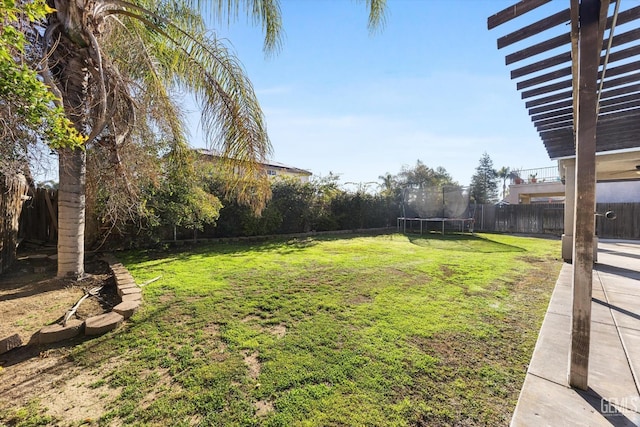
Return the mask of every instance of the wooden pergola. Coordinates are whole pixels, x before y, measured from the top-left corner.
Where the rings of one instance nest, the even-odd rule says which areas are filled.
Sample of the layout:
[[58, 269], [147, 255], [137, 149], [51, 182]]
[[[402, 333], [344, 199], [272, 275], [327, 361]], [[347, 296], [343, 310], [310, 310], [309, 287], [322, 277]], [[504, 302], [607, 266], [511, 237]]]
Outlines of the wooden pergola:
[[596, 155], [609, 152], [618, 153], [630, 152], [628, 169], [618, 171], [632, 177], [640, 168], [640, 156], [632, 151], [640, 148], [640, 28], [640, 5], [633, 1], [627, 9], [622, 8], [623, 0], [568, 0], [564, 2], [545, 0], [523, 0], [488, 18], [488, 28], [492, 29], [516, 19], [528, 22], [498, 39], [498, 47], [515, 49], [506, 55], [506, 65], [511, 67], [511, 78], [517, 80], [517, 85], [533, 123], [541, 138], [551, 159], [568, 159], [565, 175], [566, 182], [565, 233], [572, 251], [570, 258], [573, 263], [573, 298], [569, 385], [584, 390], [588, 390], [588, 377], [593, 266], [597, 247], [595, 232]]

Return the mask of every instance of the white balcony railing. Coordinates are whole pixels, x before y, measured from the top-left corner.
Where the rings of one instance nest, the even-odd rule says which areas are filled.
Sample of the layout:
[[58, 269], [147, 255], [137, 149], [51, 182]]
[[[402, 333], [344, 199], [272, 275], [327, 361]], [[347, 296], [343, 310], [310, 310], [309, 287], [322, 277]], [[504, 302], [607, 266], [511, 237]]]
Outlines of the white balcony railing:
[[513, 170], [510, 182], [511, 185], [551, 182], [557, 182], [561, 180], [557, 167], [551, 167], [532, 169]]

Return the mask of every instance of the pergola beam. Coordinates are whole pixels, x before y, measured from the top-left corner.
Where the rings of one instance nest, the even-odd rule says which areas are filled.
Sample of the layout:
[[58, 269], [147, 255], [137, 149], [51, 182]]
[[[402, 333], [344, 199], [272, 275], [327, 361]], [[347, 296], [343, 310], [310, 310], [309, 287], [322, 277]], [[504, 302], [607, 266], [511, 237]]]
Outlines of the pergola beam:
[[518, 30], [499, 38], [497, 41], [498, 49], [500, 49], [549, 29], [567, 22], [570, 18], [569, 9], [566, 9]]
[[552, 0], [523, 0], [518, 3], [495, 14], [488, 18], [488, 28], [491, 29], [522, 15]]

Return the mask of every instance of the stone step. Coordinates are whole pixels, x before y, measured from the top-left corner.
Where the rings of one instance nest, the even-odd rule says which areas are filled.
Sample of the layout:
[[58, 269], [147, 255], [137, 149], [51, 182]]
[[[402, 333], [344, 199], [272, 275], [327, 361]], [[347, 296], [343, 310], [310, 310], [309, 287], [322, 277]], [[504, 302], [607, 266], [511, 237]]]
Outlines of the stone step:
[[122, 302], [129, 301], [141, 301], [142, 299], [142, 293], [133, 293], [131, 294], [125, 294], [121, 296], [121, 300]]
[[81, 334], [84, 326], [84, 322], [77, 319], [69, 319], [64, 326], [57, 324], [49, 325], [40, 329], [38, 336], [38, 342], [42, 344], [53, 343], [72, 338]]
[[118, 294], [121, 298], [125, 295], [137, 294], [141, 294], [142, 291], [140, 287], [135, 286], [137, 287], [123, 288], [118, 288]]
[[121, 314], [112, 311], [112, 312], [107, 313], [91, 317], [85, 320], [85, 335], [99, 335], [115, 329], [123, 322], [124, 318]]
[[134, 283], [128, 283], [124, 284], [118, 284], [117, 286], [117, 290], [125, 289], [138, 288], [138, 286]]
[[1, 340], [0, 341], [0, 355], [7, 352], [22, 345], [22, 340], [18, 334], [14, 334]]
[[131, 300], [127, 301], [124, 301], [114, 307], [113, 311], [121, 315], [126, 319], [130, 318], [139, 308], [142, 301], [140, 300]]
[[136, 285], [136, 283], [134, 279], [133, 278], [123, 279], [119, 279], [117, 276], [116, 279], [116, 284], [119, 286], [132, 285]]
[[122, 267], [123, 268], [116, 268], [112, 269], [113, 272], [116, 276], [124, 278], [127, 277], [131, 277], [130, 273], [128, 271], [126, 268]]

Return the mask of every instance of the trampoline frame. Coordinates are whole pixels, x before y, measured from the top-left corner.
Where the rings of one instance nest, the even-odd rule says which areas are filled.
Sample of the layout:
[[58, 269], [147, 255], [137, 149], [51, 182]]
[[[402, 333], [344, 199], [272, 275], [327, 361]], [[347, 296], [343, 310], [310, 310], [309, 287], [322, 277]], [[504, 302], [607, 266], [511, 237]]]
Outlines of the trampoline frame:
[[445, 223], [458, 223], [460, 227], [460, 232], [465, 232], [465, 226], [468, 224], [469, 233], [473, 234], [473, 227], [475, 220], [474, 218], [415, 218], [397, 217], [397, 231], [400, 232], [402, 223], [402, 233], [406, 234], [407, 221], [411, 225], [415, 221], [420, 222], [420, 234], [423, 235], [423, 224], [434, 223], [441, 223], [441, 234], [445, 235]]

